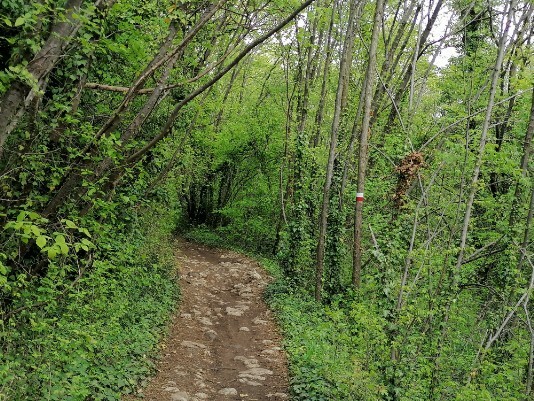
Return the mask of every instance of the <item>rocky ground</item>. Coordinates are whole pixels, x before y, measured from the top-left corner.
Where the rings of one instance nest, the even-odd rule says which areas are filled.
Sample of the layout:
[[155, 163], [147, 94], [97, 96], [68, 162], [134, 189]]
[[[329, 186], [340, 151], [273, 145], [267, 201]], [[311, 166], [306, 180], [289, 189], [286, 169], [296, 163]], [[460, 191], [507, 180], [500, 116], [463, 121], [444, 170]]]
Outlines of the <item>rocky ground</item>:
[[[288, 399], [287, 361], [280, 345], [280, 337], [270, 312], [262, 299], [262, 292], [269, 279], [258, 263], [231, 251], [222, 251], [180, 240], [178, 253], [182, 299], [179, 310], [173, 320], [169, 335], [162, 347], [162, 357], [157, 366], [157, 374], [146, 387], [139, 390], [138, 396], [150, 401], [192, 401], [261, 400], [272, 401]], [[126, 396], [123, 401], [140, 400], [135, 396]]]

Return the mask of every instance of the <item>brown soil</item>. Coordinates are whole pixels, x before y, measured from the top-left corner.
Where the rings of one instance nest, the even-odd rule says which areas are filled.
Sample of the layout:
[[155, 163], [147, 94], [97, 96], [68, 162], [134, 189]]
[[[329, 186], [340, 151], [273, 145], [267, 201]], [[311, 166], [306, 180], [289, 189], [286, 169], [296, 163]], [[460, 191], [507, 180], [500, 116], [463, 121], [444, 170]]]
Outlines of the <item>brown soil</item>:
[[[269, 279], [258, 263], [233, 252], [214, 249], [180, 240], [178, 256], [182, 300], [179, 311], [173, 319], [168, 337], [162, 346], [162, 357], [157, 366], [157, 374], [145, 388], [139, 390], [138, 395], [149, 401], [172, 401], [283, 400], [288, 399], [287, 361], [280, 347], [280, 337], [270, 312], [262, 299], [262, 292]], [[123, 401], [139, 401], [136, 396], [125, 396]]]

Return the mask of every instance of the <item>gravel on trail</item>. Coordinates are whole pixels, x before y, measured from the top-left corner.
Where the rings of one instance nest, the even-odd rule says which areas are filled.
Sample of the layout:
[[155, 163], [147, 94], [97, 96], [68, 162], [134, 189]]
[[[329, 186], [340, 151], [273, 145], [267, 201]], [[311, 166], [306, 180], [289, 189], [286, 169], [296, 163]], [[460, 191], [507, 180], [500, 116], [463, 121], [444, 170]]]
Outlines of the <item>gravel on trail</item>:
[[273, 401], [288, 400], [288, 378], [286, 357], [280, 346], [281, 339], [272, 315], [262, 298], [263, 291], [269, 280], [268, 276], [257, 262], [231, 251], [220, 250], [180, 240], [177, 253], [182, 299], [177, 312], [173, 318], [168, 336], [160, 346], [162, 356], [157, 365], [157, 374], [146, 387], [138, 390], [137, 396], [130, 395], [123, 397], [123, 401], [203, 401], [258, 400]]

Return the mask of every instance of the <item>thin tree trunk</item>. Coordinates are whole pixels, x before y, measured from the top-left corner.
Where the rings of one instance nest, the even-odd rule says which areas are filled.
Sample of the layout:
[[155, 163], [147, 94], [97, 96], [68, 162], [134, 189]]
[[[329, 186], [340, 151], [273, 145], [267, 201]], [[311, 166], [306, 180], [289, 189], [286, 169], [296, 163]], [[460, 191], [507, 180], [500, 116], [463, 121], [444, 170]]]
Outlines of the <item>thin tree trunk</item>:
[[315, 121], [315, 126], [316, 130], [313, 142], [313, 146], [316, 147], [319, 145], [321, 133], [321, 129], [324, 117], [324, 113], [327, 89], [327, 86], [332, 56], [332, 44], [333, 40], [332, 36], [336, 6], [333, 4], [328, 33], [325, 53], [326, 53], [323, 71], [322, 72], [322, 76], [321, 93], [318, 105]]
[[[527, 173], [530, 156], [532, 145], [532, 140], [534, 133], [534, 89], [532, 92], [532, 99], [529, 122], [526, 132], [523, 147], [523, 153], [520, 164], [521, 173], [521, 177], [525, 177]], [[510, 212], [509, 221], [509, 225], [513, 226], [515, 222], [516, 215], [515, 211], [520, 198], [521, 184], [518, 182], [515, 187], [514, 195]]]
[[[351, 132], [351, 136], [346, 154], [343, 170], [340, 192], [342, 194], [344, 193], [348, 180], [348, 175], [349, 169], [352, 164], [352, 156], [354, 148], [358, 134], [360, 126], [360, 120], [364, 102], [363, 98], [364, 96], [364, 91], [362, 90], [360, 97], [356, 114], [353, 124]], [[363, 83], [362, 88], [366, 88], [366, 81], [367, 77], [365, 77]], [[342, 206], [343, 197], [340, 197], [341, 205]], [[370, 127], [372, 127], [372, 122], [370, 122]]]
[[456, 267], [458, 271], [462, 265], [467, 240], [467, 236], [474, 200], [477, 190], [477, 185], [483, 160], [484, 152], [492, 114], [495, 101], [495, 96], [498, 85], [498, 82], [506, 48], [506, 41], [511, 23], [515, 1], [512, 1], [509, 6], [505, 28], [500, 38], [497, 57], [492, 73], [491, 85], [487, 109], [482, 129], [479, 145], [478, 154], [471, 181], [470, 190], [463, 221], [462, 231], [460, 241], [460, 250], [457, 258]]
[[331, 132], [329, 154], [326, 170], [326, 175], [323, 190], [323, 197], [320, 217], [319, 222], [319, 236], [317, 248], [316, 263], [315, 292], [315, 300], [321, 301], [322, 292], [324, 263], [324, 258], [328, 215], [329, 197], [334, 168], [334, 161], [336, 154], [338, 132], [340, 127], [343, 99], [345, 84], [349, 77], [349, 58], [347, 52], [352, 46], [349, 42], [353, 40], [354, 29], [354, 21], [359, 0], [351, 0], [350, 7], [350, 12], [346, 35], [341, 56], [339, 76], [334, 113]]
[[530, 201], [528, 214], [527, 216], [523, 239], [521, 246], [521, 250], [520, 257], [518, 265], [518, 269], [521, 269], [525, 259], [527, 252], [527, 248], [529, 243], [530, 235], [530, 231], [532, 224], [534, 212], [534, 188], [532, 188], [531, 191]]
[[529, 399], [530, 394], [532, 393], [534, 370], [534, 327], [533, 327], [528, 306], [528, 303], [524, 303], [523, 308], [525, 313], [527, 325], [529, 331], [530, 337], [530, 344], [528, 362], [527, 373], [527, 377], [525, 391], [526, 399]]
[[302, 94], [299, 102], [300, 108], [298, 115], [298, 119], [299, 121], [297, 130], [298, 134], [303, 135], [305, 131], [306, 124], [308, 116], [309, 97], [310, 91], [310, 86], [313, 79], [312, 75], [313, 71], [312, 62], [313, 64], [314, 59], [312, 58], [313, 54], [312, 50], [314, 45], [314, 33], [313, 33], [316, 29], [315, 25], [317, 20], [315, 20], [310, 37], [310, 42], [307, 46], [306, 51], [306, 63]]
[[368, 153], [368, 147], [373, 91], [376, 73], [376, 57], [380, 27], [385, 4], [385, 0], [377, 0], [372, 33], [366, 74], [363, 101], [364, 100], [362, 128], [360, 137], [359, 150], [358, 175], [357, 190], [355, 210], [354, 234], [352, 285], [356, 288], [360, 287], [362, 262], [361, 258], [362, 252], [361, 244], [362, 236], [363, 208], [364, 190]]

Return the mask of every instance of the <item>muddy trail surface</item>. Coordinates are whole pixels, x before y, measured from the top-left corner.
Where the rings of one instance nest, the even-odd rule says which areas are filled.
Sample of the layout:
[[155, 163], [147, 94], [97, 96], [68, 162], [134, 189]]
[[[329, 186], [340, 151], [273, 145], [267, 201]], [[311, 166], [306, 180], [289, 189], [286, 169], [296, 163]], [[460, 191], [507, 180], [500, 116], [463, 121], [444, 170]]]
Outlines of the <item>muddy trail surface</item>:
[[[145, 388], [139, 390], [138, 394], [142, 399], [152, 401], [197, 401], [258, 400], [275, 401], [288, 399], [287, 361], [280, 347], [280, 337], [270, 311], [262, 300], [262, 293], [269, 279], [258, 263], [234, 252], [212, 249], [201, 245], [180, 241], [178, 255], [182, 300], [177, 313], [173, 318], [169, 334], [162, 346], [162, 357], [157, 366], [157, 374]], [[136, 396], [126, 396], [123, 401], [137, 401], [141, 399]]]

